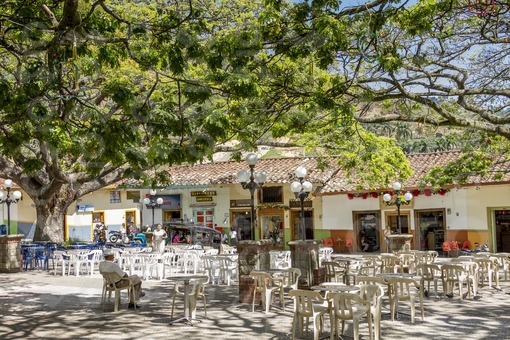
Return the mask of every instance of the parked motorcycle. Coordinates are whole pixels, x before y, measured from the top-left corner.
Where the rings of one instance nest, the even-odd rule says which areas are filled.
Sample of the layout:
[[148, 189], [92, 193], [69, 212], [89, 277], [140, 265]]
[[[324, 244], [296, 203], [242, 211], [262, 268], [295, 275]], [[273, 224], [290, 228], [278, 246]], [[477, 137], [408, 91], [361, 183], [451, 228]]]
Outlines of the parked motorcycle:
[[109, 240], [112, 243], [116, 243], [120, 238], [121, 240], [121, 233], [118, 231], [110, 231]]
[[475, 249], [471, 250], [460, 250], [460, 255], [470, 255], [481, 252], [489, 252], [489, 246], [486, 244], [481, 245], [477, 242], [475, 242]]

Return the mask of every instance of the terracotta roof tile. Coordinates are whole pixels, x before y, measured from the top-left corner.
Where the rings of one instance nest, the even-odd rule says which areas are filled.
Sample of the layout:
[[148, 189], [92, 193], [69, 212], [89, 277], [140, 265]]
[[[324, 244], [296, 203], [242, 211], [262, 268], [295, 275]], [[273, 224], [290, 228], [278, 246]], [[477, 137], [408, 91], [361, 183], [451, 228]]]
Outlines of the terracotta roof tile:
[[[267, 183], [291, 183], [295, 178], [295, 169], [299, 166], [303, 166], [308, 169], [307, 179], [318, 187], [316, 193], [320, 195], [327, 194], [357, 192], [355, 183], [351, 176], [347, 176], [338, 166], [335, 158], [331, 158], [328, 167], [323, 171], [317, 168], [317, 159], [306, 157], [291, 157], [293, 158], [260, 159], [255, 167], [255, 171], [265, 171], [268, 175]], [[245, 162], [228, 161], [228, 162], [205, 163], [201, 164], [174, 166], [169, 169], [170, 181], [170, 186], [204, 186], [218, 184], [226, 184], [237, 183], [237, 172], [243, 169], [250, 169]], [[435, 153], [412, 154], [407, 156], [414, 172], [412, 176], [403, 183], [405, 188], [416, 188], [421, 178], [434, 167], [444, 165], [459, 158], [461, 154], [460, 152], [439, 152]], [[476, 176], [470, 177], [467, 185], [487, 184], [494, 182], [510, 181], [510, 162], [504, 162], [493, 167], [492, 171], [506, 171], [502, 180], [495, 179], [496, 172], [487, 179]], [[125, 180], [124, 185], [133, 184], [133, 181]], [[368, 186], [365, 190], [369, 191]]]
[[[237, 174], [241, 169], [249, 170], [249, 166], [244, 162], [224, 162], [189, 165], [171, 167], [169, 170], [171, 181], [173, 185], [201, 185], [218, 184], [237, 183]], [[255, 167], [255, 171], [264, 171], [268, 174], [267, 183], [291, 183], [295, 178], [295, 171], [298, 166], [303, 166], [308, 169], [307, 179], [312, 182], [317, 183], [324, 183], [331, 175], [334, 170], [330, 168], [323, 172], [317, 168], [317, 161], [313, 158], [281, 158], [277, 159], [260, 159]]]

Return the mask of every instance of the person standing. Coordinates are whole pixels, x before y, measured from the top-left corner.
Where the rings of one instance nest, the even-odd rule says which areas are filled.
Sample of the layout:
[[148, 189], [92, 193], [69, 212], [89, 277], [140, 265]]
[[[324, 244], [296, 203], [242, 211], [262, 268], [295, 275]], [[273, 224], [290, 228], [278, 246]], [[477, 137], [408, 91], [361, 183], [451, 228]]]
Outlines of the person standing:
[[386, 242], [387, 250], [385, 251], [390, 252], [390, 239], [389, 235], [391, 235], [391, 228], [388, 224], [384, 232]]
[[121, 243], [126, 243], [126, 236], [127, 230], [126, 232], [126, 227], [125, 223], [122, 223], [120, 230], [119, 229], [120, 235]]
[[162, 253], [164, 252], [165, 244], [165, 240], [167, 236], [166, 230], [162, 229], [162, 224], [158, 224], [155, 231], [153, 233], [153, 240], [154, 250], [157, 252]]
[[101, 231], [100, 224], [96, 224], [94, 228], [94, 242], [98, 242], [100, 241], [100, 237]]
[[235, 227], [232, 227], [232, 228], [229, 233], [230, 239], [230, 245], [233, 245], [237, 243], [237, 232]]

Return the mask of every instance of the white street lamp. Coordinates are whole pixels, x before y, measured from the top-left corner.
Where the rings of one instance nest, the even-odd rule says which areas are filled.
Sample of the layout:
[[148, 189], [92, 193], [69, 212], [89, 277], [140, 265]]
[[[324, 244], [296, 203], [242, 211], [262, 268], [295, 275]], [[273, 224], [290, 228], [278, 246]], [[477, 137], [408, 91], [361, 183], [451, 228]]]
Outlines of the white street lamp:
[[304, 201], [308, 196], [312, 189], [313, 185], [308, 181], [303, 180], [307, 174], [307, 169], [302, 166], [300, 166], [296, 169], [295, 174], [299, 181], [295, 181], [291, 183], [290, 187], [296, 198], [300, 200], [301, 214], [300, 221], [300, 225], [302, 240], [306, 240], [306, 230], [304, 212]]
[[387, 206], [396, 205], [397, 207], [397, 225], [398, 233], [401, 234], [400, 208], [401, 205], [407, 205], [412, 200], [413, 196], [408, 190], [402, 197], [402, 184], [397, 181], [393, 183], [392, 188], [394, 189], [394, 193], [385, 193], [383, 196], [383, 200]]
[[253, 240], [255, 239], [255, 217], [254, 194], [255, 190], [261, 189], [263, 185], [267, 179], [267, 174], [263, 171], [256, 173], [254, 169], [258, 161], [258, 156], [254, 153], [249, 153], [246, 157], [246, 161], [249, 166], [249, 171], [244, 169], [239, 171], [237, 174], [237, 178], [238, 182], [242, 185], [242, 188], [250, 191], [250, 199], [251, 215], [250, 224], [251, 232], [250, 239]]
[[163, 198], [159, 197], [156, 199], [154, 199], [157, 192], [156, 190], [152, 189], [150, 191], [150, 198], [148, 197], [144, 198], [143, 202], [147, 207], [152, 209], [152, 225], [154, 228], [154, 219], [155, 221], [154, 212], [155, 208], [159, 208], [163, 203]]
[[[6, 235], [9, 235], [10, 229], [10, 206], [12, 203], [16, 203], [21, 199], [22, 195], [23, 194], [19, 191], [15, 191], [11, 193], [11, 189], [13, 185], [13, 184], [12, 180], [8, 179], [7, 178], [4, 182], [4, 186], [6, 187], [6, 194], [2, 191], [0, 191], [0, 204], [6, 203], [7, 207], [7, 226]], [[5, 196], [5, 199], [2, 198]]]

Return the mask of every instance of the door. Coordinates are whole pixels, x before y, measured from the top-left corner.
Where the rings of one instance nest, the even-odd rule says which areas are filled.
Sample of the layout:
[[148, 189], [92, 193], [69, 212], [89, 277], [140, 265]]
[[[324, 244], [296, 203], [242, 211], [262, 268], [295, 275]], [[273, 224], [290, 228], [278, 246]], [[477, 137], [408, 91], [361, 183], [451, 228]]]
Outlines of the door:
[[283, 230], [283, 214], [270, 214], [272, 215], [264, 214], [260, 214], [260, 228], [261, 226], [260, 235], [265, 239], [276, 239], [276, 244], [283, 244], [284, 239]]
[[493, 232], [493, 244], [494, 252], [510, 252], [510, 211], [505, 209], [499, 210], [494, 210], [494, 214], [495, 228]]
[[398, 216], [396, 212], [387, 212], [386, 215], [386, 225], [389, 225], [393, 234], [412, 234], [409, 224], [410, 218], [410, 213], [408, 212], [401, 212], [400, 215], [400, 231], [398, 230], [398, 226], [397, 222]]
[[[301, 210], [291, 210], [290, 222], [291, 228], [291, 240], [302, 240], [301, 214]], [[304, 210], [305, 234], [305, 239], [314, 239], [313, 216], [313, 210]]]
[[213, 228], [213, 224], [214, 210], [213, 208], [207, 208], [205, 209], [198, 209], [194, 210], [194, 219], [198, 225], [202, 225], [211, 228]]
[[364, 212], [353, 212], [354, 229], [355, 239], [353, 243], [354, 251], [359, 251], [372, 252], [380, 250], [381, 226], [380, 225], [380, 213], [377, 211], [368, 211]]
[[432, 210], [416, 210], [415, 213], [416, 226], [415, 243], [416, 249], [425, 250], [435, 250], [441, 252], [442, 250], [442, 244], [445, 240], [445, 232], [444, 209], [436, 209]]
[[130, 211], [125, 211], [125, 218], [126, 226], [129, 227], [135, 225], [136, 225], [136, 211], [134, 210], [128, 210]]
[[235, 211], [231, 211], [231, 226], [237, 228], [237, 236], [238, 240], [253, 240], [252, 236], [251, 223], [251, 212], [248, 210], [237, 210]]

